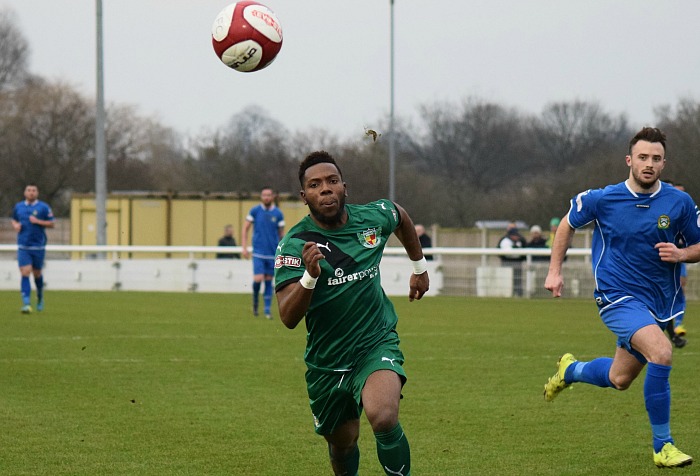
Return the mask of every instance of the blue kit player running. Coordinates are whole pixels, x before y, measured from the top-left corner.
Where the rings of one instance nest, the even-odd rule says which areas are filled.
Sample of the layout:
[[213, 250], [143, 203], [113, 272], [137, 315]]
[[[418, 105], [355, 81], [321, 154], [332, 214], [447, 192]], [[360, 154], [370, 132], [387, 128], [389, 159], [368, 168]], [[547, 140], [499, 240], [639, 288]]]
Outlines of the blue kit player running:
[[21, 276], [21, 292], [23, 304], [22, 313], [29, 314], [32, 310], [30, 302], [31, 290], [30, 277], [33, 273], [37, 294], [37, 310], [42, 311], [44, 307], [43, 290], [43, 279], [42, 270], [44, 262], [47, 239], [45, 228], [50, 228], [54, 226], [54, 217], [50, 206], [38, 199], [39, 194], [38, 187], [34, 184], [29, 184], [25, 187], [24, 194], [25, 200], [20, 202], [15, 205], [12, 216], [12, 226], [18, 234], [17, 238], [18, 250], [18, 263]]
[[242, 230], [242, 249], [244, 258], [248, 259], [251, 255], [247, 247], [249, 230], [253, 227], [252, 247], [253, 269], [253, 316], [258, 316], [258, 307], [260, 289], [264, 280], [263, 300], [264, 304], [264, 314], [267, 319], [272, 319], [271, 308], [273, 293], [272, 281], [274, 274], [274, 264], [277, 247], [280, 240], [284, 235], [284, 228], [285, 224], [283, 214], [275, 204], [276, 195], [272, 187], [264, 187], [261, 192], [261, 203], [250, 210]]
[[[689, 195], [660, 180], [660, 175], [665, 165], [665, 136], [658, 128], [644, 128], [634, 136], [630, 142], [626, 163], [630, 170], [626, 181], [600, 189], [585, 191], [572, 198], [569, 212], [562, 220], [553, 245], [550, 266], [545, 286], [556, 297], [561, 296], [563, 287], [562, 264], [576, 229], [591, 223], [595, 225], [592, 244], [592, 264], [595, 281], [594, 295], [602, 321], [617, 337], [617, 347], [614, 358], [602, 357], [586, 362], [576, 360], [571, 353], [564, 354], [559, 360], [557, 373], [549, 379], [544, 388], [544, 400], [551, 401], [564, 389], [576, 381], [625, 391], [646, 365], [647, 369], [643, 390], [646, 408], [651, 425], [654, 463], [661, 468], [683, 467], [692, 464], [692, 457], [676, 448], [670, 427], [671, 394], [669, 380], [672, 362], [672, 346], [662, 330], [683, 311], [680, 280], [680, 263], [700, 261], [700, 220], [697, 207]], [[676, 245], [681, 236], [687, 246], [679, 249]]]

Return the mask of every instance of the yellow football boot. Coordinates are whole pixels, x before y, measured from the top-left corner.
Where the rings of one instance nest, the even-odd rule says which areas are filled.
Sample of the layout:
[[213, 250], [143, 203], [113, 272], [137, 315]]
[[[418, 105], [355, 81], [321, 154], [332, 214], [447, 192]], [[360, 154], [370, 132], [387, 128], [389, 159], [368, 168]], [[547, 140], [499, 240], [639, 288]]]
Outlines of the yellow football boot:
[[575, 357], [570, 353], [566, 353], [557, 361], [558, 371], [550, 378], [548, 380], [544, 387], [544, 395], [545, 401], [551, 402], [561, 391], [570, 386], [570, 384], [566, 383], [564, 379], [566, 369], [576, 361]]

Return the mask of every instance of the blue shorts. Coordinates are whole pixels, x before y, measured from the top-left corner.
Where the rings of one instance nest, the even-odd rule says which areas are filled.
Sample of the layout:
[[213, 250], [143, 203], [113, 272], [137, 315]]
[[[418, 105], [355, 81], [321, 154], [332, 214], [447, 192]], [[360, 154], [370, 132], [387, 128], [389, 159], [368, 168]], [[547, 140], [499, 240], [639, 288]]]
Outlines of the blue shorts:
[[683, 263], [680, 263], [680, 276], [683, 277], [687, 277], [687, 266], [685, 262], [681, 262]]
[[274, 276], [274, 268], [275, 258], [262, 258], [253, 256], [252, 260], [253, 262], [253, 275], [265, 275]]
[[45, 249], [38, 250], [18, 249], [17, 254], [17, 258], [19, 267], [31, 265], [33, 269], [37, 270], [41, 270], [43, 268], [45, 256]]
[[605, 325], [618, 337], [617, 346], [625, 349], [643, 364], [647, 363], [646, 358], [639, 352], [633, 349], [631, 344], [631, 340], [634, 334], [640, 329], [649, 325], [658, 325], [663, 331], [670, 321], [664, 322], [657, 321], [651, 311], [641, 302], [634, 298], [630, 297], [619, 302], [607, 305], [605, 308], [599, 309], [600, 315]]

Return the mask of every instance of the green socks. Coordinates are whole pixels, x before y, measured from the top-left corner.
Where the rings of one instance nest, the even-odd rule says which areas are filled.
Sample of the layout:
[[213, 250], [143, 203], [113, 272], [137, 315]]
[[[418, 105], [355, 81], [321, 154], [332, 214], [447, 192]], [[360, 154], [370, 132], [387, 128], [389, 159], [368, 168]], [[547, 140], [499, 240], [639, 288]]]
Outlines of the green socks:
[[344, 471], [343, 475], [350, 476], [357, 476], [359, 469], [360, 452], [358, 446], [355, 446], [353, 451], [342, 460], [335, 458], [331, 451], [329, 443], [329, 454], [334, 471], [338, 469]]
[[410, 476], [410, 446], [399, 422], [395, 428], [387, 432], [378, 432], [374, 433], [376, 441], [378, 458], [384, 470], [387, 475], [393, 475]]

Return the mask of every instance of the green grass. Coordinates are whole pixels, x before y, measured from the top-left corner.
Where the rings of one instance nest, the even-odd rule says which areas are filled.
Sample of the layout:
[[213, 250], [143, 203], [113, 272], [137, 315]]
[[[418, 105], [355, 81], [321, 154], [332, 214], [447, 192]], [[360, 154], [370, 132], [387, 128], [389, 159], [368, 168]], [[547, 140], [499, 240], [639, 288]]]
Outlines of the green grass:
[[[302, 326], [290, 332], [278, 321], [251, 318], [248, 295], [48, 292], [46, 312], [21, 316], [19, 292], [0, 293], [0, 474], [17, 475], [331, 475], [324, 439], [314, 434], [305, 388], [303, 354], [306, 333]], [[400, 316], [400, 332], [408, 376], [400, 418], [410, 442], [414, 475], [657, 475], [651, 456], [650, 433], [642, 394], [643, 374], [626, 393], [577, 384], [549, 405], [542, 400], [542, 386], [555, 369], [556, 358], [566, 350], [583, 359], [614, 353], [614, 339], [599, 321], [592, 300], [502, 300], [439, 297], [408, 304], [407, 298], [394, 299]], [[672, 429], [681, 450], [700, 456], [698, 380], [700, 339], [692, 332], [700, 306], [689, 304], [690, 343], [674, 355]], [[381, 475], [371, 432], [363, 417], [360, 442], [362, 475]]]

